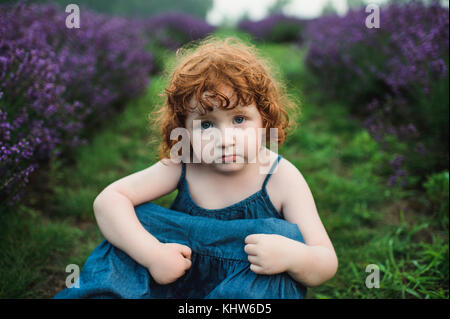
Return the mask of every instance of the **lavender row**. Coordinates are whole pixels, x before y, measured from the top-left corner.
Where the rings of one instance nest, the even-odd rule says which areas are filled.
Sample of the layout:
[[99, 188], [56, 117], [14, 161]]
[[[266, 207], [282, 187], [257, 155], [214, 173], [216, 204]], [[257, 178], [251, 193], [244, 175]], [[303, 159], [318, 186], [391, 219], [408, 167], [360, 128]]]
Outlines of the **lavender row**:
[[[347, 103], [351, 109], [352, 113], [360, 116], [368, 130], [386, 151], [391, 153], [389, 185], [399, 182], [402, 186], [406, 186], [408, 176], [424, 176], [432, 172], [448, 169], [448, 67], [449, 45], [449, 11], [435, 2], [425, 6], [422, 2], [414, 1], [407, 4], [391, 4], [380, 8], [380, 28], [367, 28], [365, 22], [368, 15], [364, 8], [349, 11], [345, 16], [326, 15], [309, 22], [305, 34], [309, 48], [306, 63], [309, 69], [315, 74], [322, 91], [331, 99], [338, 99]], [[402, 146], [392, 141], [401, 141]]]
[[260, 41], [276, 42], [280, 43], [293, 42], [301, 42], [303, 39], [303, 34], [302, 32], [305, 28], [308, 20], [301, 19], [296, 17], [288, 16], [281, 13], [276, 13], [257, 21], [248, 20], [248, 19], [240, 21], [237, 27], [239, 30], [244, 31], [252, 35], [255, 40]]
[[63, 8], [53, 5], [30, 5], [20, 4], [12, 6], [0, 5], [0, 201], [1, 205], [12, 206], [20, 199], [31, 174], [50, 158], [71, 150], [86, 142], [84, 135], [87, 129], [95, 127], [119, 110], [126, 101], [137, 96], [145, 90], [148, 85], [150, 76], [158, 71], [153, 50], [158, 54], [160, 48], [175, 50], [184, 43], [203, 37], [215, 30], [204, 21], [178, 12], [168, 13], [142, 20], [110, 17], [81, 8], [81, 28], [66, 28], [66, 14]]
[[61, 8], [51, 5], [40, 6], [19, 4], [11, 7], [0, 6], [0, 199], [1, 205], [12, 205], [19, 200], [32, 172], [38, 169], [41, 163], [68, 150], [87, 142], [82, 136], [83, 130], [93, 127], [113, 114], [121, 103], [139, 94], [147, 87], [152, 67], [152, 55], [145, 50], [145, 43], [138, 33], [127, 20], [119, 18], [111, 18], [91, 12], [83, 12], [82, 28], [68, 29], [65, 23], [67, 14]]
[[216, 28], [203, 20], [180, 12], [172, 11], [174, 12], [166, 12], [150, 18], [142, 20], [138, 23], [143, 31], [145, 36], [151, 41], [161, 46], [174, 51], [184, 44], [190, 41], [202, 38], [215, 31]]

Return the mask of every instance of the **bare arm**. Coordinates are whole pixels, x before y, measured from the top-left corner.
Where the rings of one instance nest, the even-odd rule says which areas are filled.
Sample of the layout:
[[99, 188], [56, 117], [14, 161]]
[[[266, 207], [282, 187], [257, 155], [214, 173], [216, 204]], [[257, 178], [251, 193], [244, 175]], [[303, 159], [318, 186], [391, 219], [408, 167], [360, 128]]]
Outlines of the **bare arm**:
[[134, 207], [142, 203], [156, 199], [164, 195], [169, 193], [175, 189], [181, 172], [181, 164], [174, 164], [169, 161], [165, 162], [167, 166], [159, 161], [148, 168], [125, 177], [116, 181], [105, 188], [96, 198], [93, 205], [95, 217], [102, 233], [109, 242], [125, 252], [140, 264], [148, 268], [158, 255], [158, 249], [162, 244], [144, 228], [137, 218]]
[[283, 215], [287, 221], [297, 224], [305, 240], [305, 244], [295, 241], [292, 242], [292, 253], [290, 256], [288, 274], [297, 281], [303, 283], [308, 286], [317, 286], [327, 281], [333, 277], [337, 271], [338, 265], [337, 257], [333, 246], [321, 221], [314, 202], [312, 194], [305, 180], [302, 175], [295, 166], [287, 162], [284, 181], [286, 181], [285, 185], [286, 197], [283, 203]]
[[283, 158], [279, 165], [280, 167], [272, 181], [271, 187], [279, 190], [282, 195], [282, 211], [285, 219], [298, 226], [305, 243], [277, 234], [251, 234], [246, 237], [244, 250], [248, 255], [248, 259], [251, 264], [249, 269], [256, 273], [268, 275], [286, 272], [295, 280], [307, 286], [317, 286], [332, 278], [337, 270], [338, 263], [335, 251], [317, 212], [312, 194], [305, 180], [297, 168]]

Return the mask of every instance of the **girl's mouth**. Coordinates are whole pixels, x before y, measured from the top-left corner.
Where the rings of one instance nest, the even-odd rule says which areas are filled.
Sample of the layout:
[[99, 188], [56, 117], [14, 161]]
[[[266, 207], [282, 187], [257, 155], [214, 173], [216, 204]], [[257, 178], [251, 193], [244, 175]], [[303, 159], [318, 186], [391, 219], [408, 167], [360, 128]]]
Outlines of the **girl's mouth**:
[[236, 155], [233, 154], [233, 155], [222, 156], [222, 161], [225, 162], [235, 161], [236, 159]]

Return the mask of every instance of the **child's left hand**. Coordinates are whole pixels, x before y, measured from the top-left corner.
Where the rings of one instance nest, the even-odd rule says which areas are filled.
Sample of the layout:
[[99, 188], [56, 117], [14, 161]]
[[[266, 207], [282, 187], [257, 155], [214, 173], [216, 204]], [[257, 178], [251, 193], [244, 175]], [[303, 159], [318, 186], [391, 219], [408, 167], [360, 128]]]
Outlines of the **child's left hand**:
[[244, 251], [249, 255], [248, 259], [251, 264], [249, 269], [258, 274], [277, 274], [288, 270], [290, 266], [290, 256], [292, 256], [293, 251], [291, 251], [297, 247], [294, 246], [296, 242], [286, 237], [275, 234], [251, 234], [246, 237]]

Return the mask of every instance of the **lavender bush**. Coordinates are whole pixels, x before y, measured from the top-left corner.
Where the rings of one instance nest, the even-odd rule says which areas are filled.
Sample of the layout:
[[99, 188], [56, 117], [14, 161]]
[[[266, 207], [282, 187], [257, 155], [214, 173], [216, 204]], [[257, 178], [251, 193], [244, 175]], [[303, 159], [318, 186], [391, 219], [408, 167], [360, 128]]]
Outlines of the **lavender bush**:
[[91, 12], [83, 11], [81, 29], [69, 29], [65, 27], [66, 14], [62, 9], [52, 5], [39, 6], [19, 4], [12, 7], [0, 5], [0, 205], [11, 206], [21, 198], [24, 186], [28, 183], [30, 173], [39, 168], [38, 164], [86, 142], [82, 137], [83, 130], [93, 127], [113, 114], [121, 103], [143, 91], [148, 83], [148, 76], [152, 69], [152, 55], [145, 50], [145, 45], [133, 24], [123, 18], [111, 18]]
[[281, 43], [286, 42], [294, 42], [302, 40], [302, 31], [306, 24], [306, 20], [304, 20], [294, 17], [287, 16], [281, 13], [276, 13], [258, 21], [246, 20], [239, 22], [238, 29], [250, 33], [255, 40], [262, 41], [277, 42]]
[[204, 20], [179, 12], [168, 12], [143, 20], [140, 25], [150, 41], [157, 43], [159, 45], [171, 50], [175, 50], [184, 44], [190, 41], [202, 38], [213, 32], [216, 28], [210, 25]]
[[154, 67], [153, 71], [156, 73], [163, 70], [165, 57], [169, 51], [174, 51], [184, 44], [188, 42], [202, 38], [215, 31], [215, 27], [211, 26], [204, 20], [179, 12], [168, 12], [148, 18], [135, 20], [136, 28], [140, 30], [143, 37], [147, 43], [146, 47], [154, 56]]
[[388, 181], [389, 186], [399, 181], [405, 187], [409, 176], [418, 176], [421, 180], [430, 173], [448, 169], [448, 95], [449, 17], [448, 9], [441, 7], [436, 1], [427, 6], [421, 2], [415, 1], [407, 4], [390, 4], [380, 8], [380, 28], [367, 28], [364, 23], [368, 15], [363, 8], [349, 11], [345, 16], [327, 15], [311, 21], [308, 25], [306, 35], [309, 48], [306, 64], [315, 75], [322, 90], [329, 98], [338, 99], [347, 103], [353, 113], [362, 117], [368, 130], [392, 156], [390, 164], [392, 173]]

